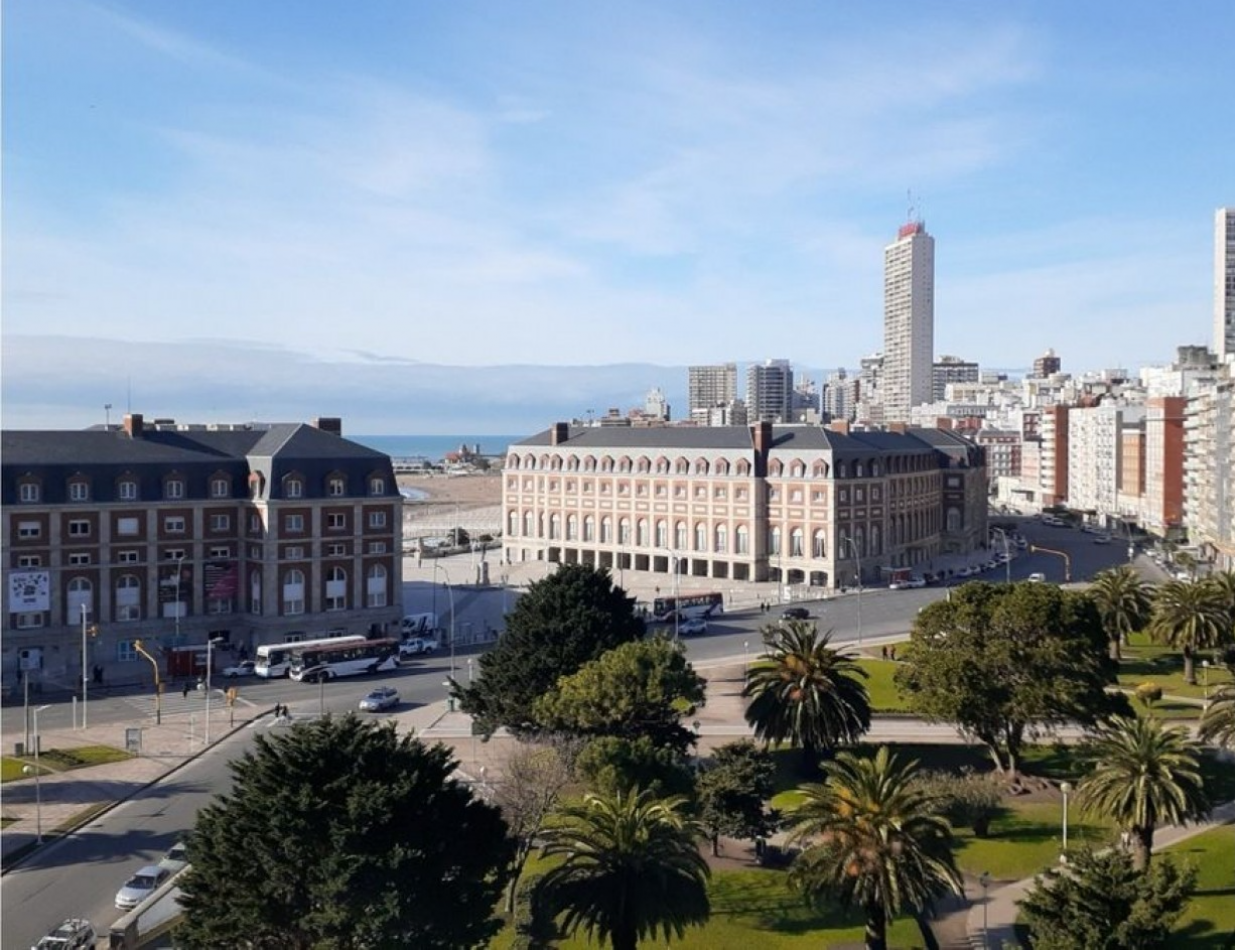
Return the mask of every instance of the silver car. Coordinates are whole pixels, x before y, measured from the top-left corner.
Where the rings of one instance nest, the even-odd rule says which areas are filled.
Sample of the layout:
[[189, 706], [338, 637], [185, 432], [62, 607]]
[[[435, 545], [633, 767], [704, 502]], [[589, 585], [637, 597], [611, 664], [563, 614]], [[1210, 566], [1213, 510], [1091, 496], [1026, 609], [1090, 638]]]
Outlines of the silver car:
[[147, 865], [140, 868], [117, 893], [114, 904], [118, 909], [127, 910], [134, 908], [145, 900], [167, 880], [171, 873], [169, 869], [156, 865]]
[[359, 703], [359, 710], [375, 712], [383, 711], [399, 704], [399, 693], [394, 687], [382, 686], [371, 690]]
[[89, 920], [74, 918], [65, 920], [54, 930], [40, 940], [31, 950], [89, 950], [96, 945], [96, 932]]

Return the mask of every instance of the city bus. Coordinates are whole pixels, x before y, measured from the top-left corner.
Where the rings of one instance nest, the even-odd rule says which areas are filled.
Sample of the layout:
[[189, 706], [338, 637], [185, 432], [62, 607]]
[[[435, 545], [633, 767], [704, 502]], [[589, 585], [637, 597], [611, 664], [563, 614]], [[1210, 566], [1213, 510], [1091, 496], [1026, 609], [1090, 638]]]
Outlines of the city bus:
[[265, 678], [281, 678], [289, 675], [292, 650], [297, 648], [346, 642], [364, 641], [366, 637], [359, 635], [341, 635], [333, 637], [261, 645], [256, 648], [254, 675]]
[[676, 619], [703, 619], [723, 611], [723, 594], [719, 592], [681, 594], [674, 596], [658, 597], [653, 600], [652, 619], [658, 622], [672, 622]]
[[359, 643], [353, 640], [309, 646], [299, 645], [292, 649], [290, 677], [294, 681], [313, 682], [323, 682], [340, 677], [395, 670], [399, 667], [398, 652], [399, 640], [390, 638], [368, 640], [361, 637]]

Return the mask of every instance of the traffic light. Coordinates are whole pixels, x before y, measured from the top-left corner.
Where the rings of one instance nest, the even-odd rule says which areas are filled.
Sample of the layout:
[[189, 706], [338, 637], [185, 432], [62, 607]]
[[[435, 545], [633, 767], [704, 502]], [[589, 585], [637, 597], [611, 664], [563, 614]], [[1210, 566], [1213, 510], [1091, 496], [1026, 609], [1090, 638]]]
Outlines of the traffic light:
[[87, 633], [90, 638], [97, 638], [99, 631], [99, 629], [97, 624], [92, 623], [87, 626]]

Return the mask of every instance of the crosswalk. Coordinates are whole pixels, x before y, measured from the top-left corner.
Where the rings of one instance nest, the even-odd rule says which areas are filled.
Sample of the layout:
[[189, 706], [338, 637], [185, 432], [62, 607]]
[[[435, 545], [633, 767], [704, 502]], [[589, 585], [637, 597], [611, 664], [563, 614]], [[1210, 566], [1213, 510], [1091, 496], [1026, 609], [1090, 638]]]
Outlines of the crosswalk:
[[[204, 715], [206, 706], [204, 693], [193, 690], [185, 697], [180, 691], [166, 692], [161, 699], [161, 712], [164, 717], [171, 716]], [[126, 704], [145, 716], [153, 718], [156, 714], [156, 697], [152, 694], [125, 697]], [[226, 690], [216, 688], [211, 691], [210, 701], [212, 718], [220, 711], [227, 708]], [[255, 708], [258, 704], [240, 695], [236, 698], [236, 707]]]

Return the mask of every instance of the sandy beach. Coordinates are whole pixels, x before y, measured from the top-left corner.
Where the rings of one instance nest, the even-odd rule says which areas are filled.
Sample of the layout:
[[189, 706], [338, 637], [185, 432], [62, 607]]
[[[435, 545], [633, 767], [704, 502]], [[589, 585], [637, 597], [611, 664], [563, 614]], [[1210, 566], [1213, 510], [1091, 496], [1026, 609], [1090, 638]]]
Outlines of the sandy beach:
[[441, 504], [458, 505], [461, 510], [501, 505], [501, 474], [494, 473], [485, 475], [450, 476], [440, 475], [397, 475], [397, 482], [400, 488], [411, 488], [425, 493], [426, 499], [422, 502], [410, 504], [436, 505]]

